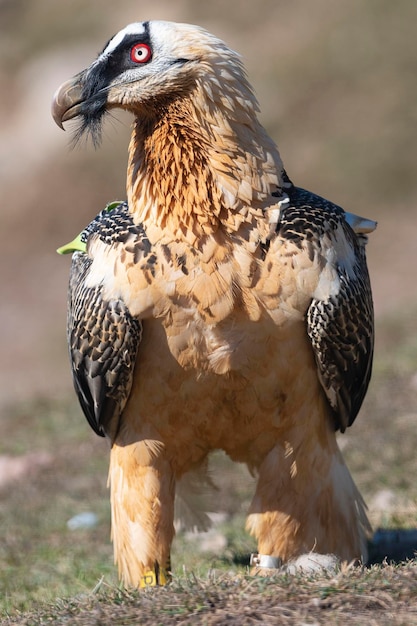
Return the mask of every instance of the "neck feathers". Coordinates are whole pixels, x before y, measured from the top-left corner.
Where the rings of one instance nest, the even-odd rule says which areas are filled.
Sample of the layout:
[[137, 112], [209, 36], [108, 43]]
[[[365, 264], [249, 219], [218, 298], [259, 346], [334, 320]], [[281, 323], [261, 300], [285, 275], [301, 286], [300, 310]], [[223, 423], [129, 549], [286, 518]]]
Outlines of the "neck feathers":
[[127, 187], [129, 205], [137, 220], [143, 222], [147, 227], [170, 232], [174, 237], [185, 238], [192, 244], [203, 236], [214, 232], [223, 227], [226, 231], [237, 232], [243, 223], [251, 221], [273, 202], [271, 193], [281, 187], [283, 167], [277, 148], [258, 121], [256, 115], [257, 103], [244, 76], [239, 83], [229, 68], [221, 73], [221, 85], [218, 79], [196, 84], [191, 92], [161, 108], [157, 116], [150, 117], [144, 122], [136, 118], [129, 149], [129, 161]]

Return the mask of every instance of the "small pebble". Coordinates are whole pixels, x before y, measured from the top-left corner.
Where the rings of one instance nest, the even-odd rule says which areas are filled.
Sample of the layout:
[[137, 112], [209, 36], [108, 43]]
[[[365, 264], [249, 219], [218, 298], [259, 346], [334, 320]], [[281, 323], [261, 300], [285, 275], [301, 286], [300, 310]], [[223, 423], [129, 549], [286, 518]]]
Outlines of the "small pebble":
[[92, 512], [86, 512], [75, 515], [67, 521], [67, 526], [71, 531], [77, 530], [91, 528], [95, 527], [98, 523], [98, 518], [96, 514]]

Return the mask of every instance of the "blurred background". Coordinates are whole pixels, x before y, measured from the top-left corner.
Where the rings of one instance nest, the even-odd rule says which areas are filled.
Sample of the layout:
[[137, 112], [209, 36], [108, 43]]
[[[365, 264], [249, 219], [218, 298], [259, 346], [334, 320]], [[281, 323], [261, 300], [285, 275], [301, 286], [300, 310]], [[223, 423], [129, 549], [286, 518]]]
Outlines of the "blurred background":
[[[120, 0], [111, 3], [104, 0], [0, 0], [0, 327], [1, 339], [0, 382], [0, 461], [5, 509], [23, 484], [44, 480], [41, 493], [67, 490], [68, 467], [83, 473], [82, 458], [96, 454], [103, 460], [92, 483], [77, 485], [66, 515], [70, 515], [84, 496], [89, 501], [92, 487], [99, 483], [105, 500], [106, 445], [89, 431], [73, 396], [66, 346], [66, 293], [70, 259], [56, 255], [56, 248], [73, 238], [108, 201], [125, 198], [126, 161], [131, 119], [120, 113], [106, 123], [102, 146], [97, 152], [89, 145], [69, 150], [70, 132], [63, 132], [51, 121], [50, 102], [57, 86], [90, 63], [109, 38], [128, 23], [152, 18], [196, 23], [215, 33], [241, 54], [261, 105], [263, 124], [277, 142], [287, 170], [294, 182], [330, 199], [351, 211], [378, 221], [378, 230], [371, 235], [367, 251], [375, 301], [377, 336], [374, 378], [367, 400], [355, 426], [340, 440], [357, 481], [366, 495], [377, 523], [416, 525], [416, 489], [417, 311], [416, 277], [417, 273], [417, 3], [413, 0], [352, 0], [348, 2], [285, 0], [213, 0], [209, 3], [189, 0]], [[11, 566], [20, 545], [8, 526], [0, 543], [0, 557]], [[224, 499], [224, 510], [237, 505], [230, 492]], [[71, 443], [77, 442], [77, 463]], [[59, 486], [52, 480], [63, 472]], [[239, 480], [232, 488], [239, 492]]]

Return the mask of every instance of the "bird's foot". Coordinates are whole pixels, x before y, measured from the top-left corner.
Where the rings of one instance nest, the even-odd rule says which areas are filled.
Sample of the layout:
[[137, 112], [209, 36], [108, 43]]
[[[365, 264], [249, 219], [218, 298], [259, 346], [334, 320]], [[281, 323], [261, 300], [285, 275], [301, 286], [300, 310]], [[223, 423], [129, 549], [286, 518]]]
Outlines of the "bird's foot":
[[263, 576], [271, 576], [277, 573], [295, 575], [299, 574], [310, 575], [322, 574], [333, 575], [339, 571], [341, 566], [341, 562], [339, 558], [332, 554], [323, 554], [311, 552], [299, 556], [283, 564], [282, 559], [268, 555], [252, 554], [250, 561], [252, 575]]

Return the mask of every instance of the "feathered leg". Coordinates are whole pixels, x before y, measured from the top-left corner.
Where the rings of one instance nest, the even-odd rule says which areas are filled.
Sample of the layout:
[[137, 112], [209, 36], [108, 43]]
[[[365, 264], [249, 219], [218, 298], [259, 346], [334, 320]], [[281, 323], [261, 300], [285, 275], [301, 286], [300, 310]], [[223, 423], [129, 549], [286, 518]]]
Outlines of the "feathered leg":
[[362, 498], [355, 485], [338, 447], [331, 423], [318, 413], [319, 420], [302, 421], [303, 427], [289, 431], [286, 442], [277, 445], [271, 450], [259, 467], [259, 477], [256, 492], [252, 502], [246, 526], [248, 531], [258, 539], [258, 554], [280, 557], [284, 561], [310, 551], [326, 554], [331, 553], [348, 562], [356, 559], [367, 560], [366, 535], [370, 530]]
[[119, 434], [111, 449], [110, 459], [109, 480], [111, 490], [112, 538], [114, 545], [114, 553], [120, 576], [125, 585], [131, 587], [141, 587], [166, 583], [170, 554], [170, 549], [174, 533], [173, 519], [174, 514], [175, 481], [169, 461], [166, 459], [164, 446], [161, 442], [150, 439], [140, 439], [126, 443], [126, 438]]

